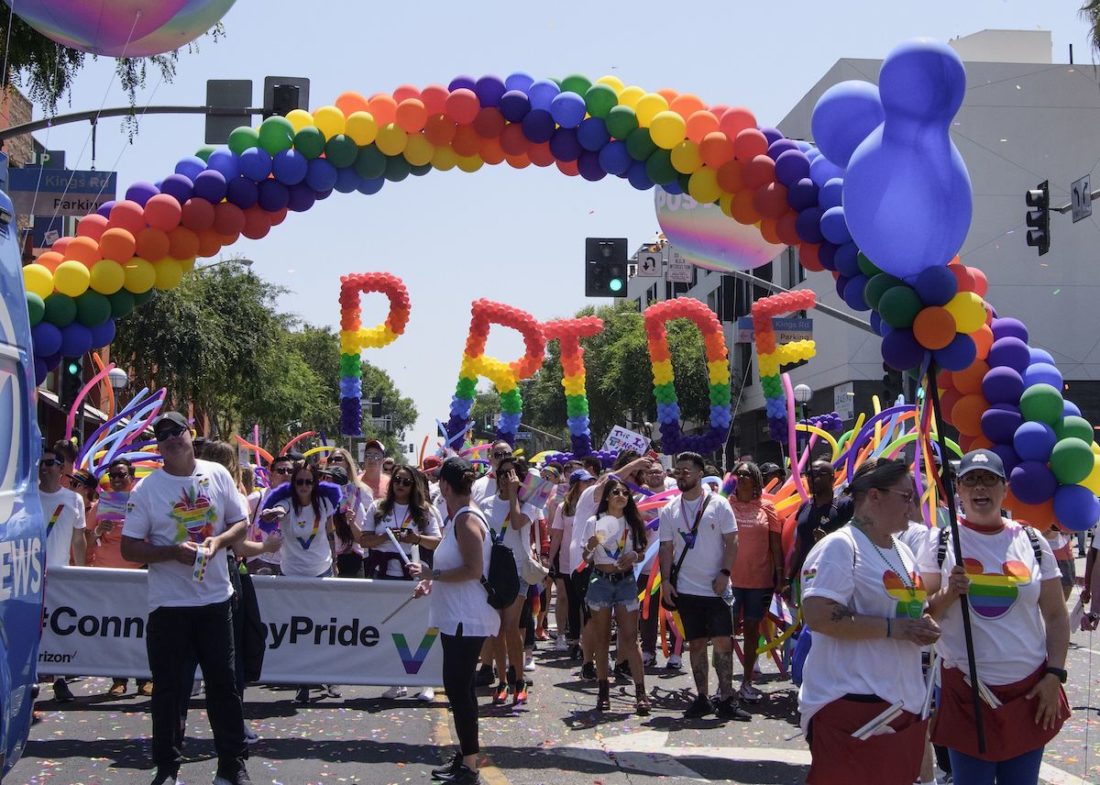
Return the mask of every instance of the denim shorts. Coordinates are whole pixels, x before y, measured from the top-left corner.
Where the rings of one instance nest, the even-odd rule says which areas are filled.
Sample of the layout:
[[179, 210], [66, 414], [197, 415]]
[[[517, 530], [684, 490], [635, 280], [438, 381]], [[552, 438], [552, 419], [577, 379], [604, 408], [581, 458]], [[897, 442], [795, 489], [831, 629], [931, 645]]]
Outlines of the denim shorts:
[[637, 586], [631, 575], [615, 582], [606, 574], [594, 569], [587, 591], [586, 601], [589, 609], [595, 611], [609, 609], [620, 605], [631, 611], [638, 610], [639, 606]]
[[760, 621], [766, 616], [774, 590], [770, 588], [744, 588], [732, 587], [733, 601], [732, 611], [735, 619], [739, 612], [743, 612], [744, 619], [752, 621]]

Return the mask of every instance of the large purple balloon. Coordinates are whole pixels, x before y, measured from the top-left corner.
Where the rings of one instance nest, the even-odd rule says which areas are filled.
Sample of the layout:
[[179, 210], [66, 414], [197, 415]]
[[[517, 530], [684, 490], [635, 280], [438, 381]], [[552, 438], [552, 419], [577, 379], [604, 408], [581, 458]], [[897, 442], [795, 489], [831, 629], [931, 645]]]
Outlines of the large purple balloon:
[[226, 197], [227, 201], [244, 210], [255, 205], [258, 199], [258, 186], [254, 181], [242, 175], [235, 178], [228, 183]]
[[818, 187], [814, 184], [812, 180], [804, 176], [792, 185], [789, 189], [787, 195], [787, 202], [790, 207], [800, 212], [808, 208], [813, 207], [818, 204]]
[[31, 329], [33, 350], [35, 354], [41, 357], [52, 355], [60, 351], [62, 343], [62, 333], [56, 325], [43, 321], [37, 324]]
[[173, 174], [164, 178], [160, 187], [161, 193], [169, 195], [175, 198], [181, 205], [191, 198], [193, 191], [193, 184], [189, 177], [178, 174]]
[[915, 339], [911, 330], [907, 328], [893, 330], [883, 338], [881, 349], [882, 355], [885, 363], [896, 370], [903, 371], [919, 366], [924, 357], [925, 351]]
[[815, 140], [825, 157], [845, 168], [858, 146], [883, 122], [884, 114], [877, 87], [865, 81], [851, 80], [832, 85], [819, 99], [812, 114], [812, 129]]
[[809, 178], [809, 159], [799, 149], [787, 150], [781, 152], [775, 162], [775, 174], [778, 181], [789, 188], [804, 178]]
[[1025, 343], [1029, 340], [1029, 334], [1026, 325], [1021, 321], [1017, 319], [1009, 317], [992, 319], [991, 327], [995, 340], [1007, 337], [1013, 337], [1018, 339]]
[[1014, 435], [1012, 443], [1017, 454], [1025, 461], [1036, 461], [1045, 463], [1050, 457], [1051, 451], [1058, 440], [1052, 427], [1044, 423], [1032, 422], [1024, 422], [1019, 427]]
[[1017, 337], [1007, 336], [994, 341], [988, 355], [988, 363], [990, 367], [1005, 366], [1011, 368], [1021, 375], [1027, 370], [1030, 362], [1030, 354], [1027, 344]]
[[505, 85], [503, 80], [496, 76], [490, 75], [486, 75], [477, 80], [474, 91], [477, 96], [482, 107], [498, 107], [502, 97], [506, 90]]
[[1017, 499], [1026, 504], [1041, 504], [1049, 500], [1054, 494], [1058, 485], [1057, 480], [1046, 464], [1036, 461], [1023, 461], [1013, 469], [1010, 475], [1010, 487]]
[[992, 404], [1017, 404], [1024, 389], [1024, 382], [1017, 370], [1004, 366], [998, 366], [990, 369], [985, 375], [981, 384], [982, 393], [988, 402]]
[[221, 173], [213, 170], [204, 170], [193, 178], [193, 195], [204, 199], [212, 204], [218, 204], [226, 195], [226, 179]]
[[604, 178], [607, 174], [600, 166], [598, 153], [586, 150], [582, 152], [578, 160], [578, 170], [580, 175], [587, 181], [594, 182]]
[[154, 184], [146, 182], [136, 182], [128, 187], [125, 194], [125, 199], [135, 202], [143, 207], [154, 196], [161, 192]]
[[272, 212], [277, 212], [288, 205], [289, 198], [289, 194], [286, 186], [274, 180], [266, 180], [259, 184], [259, 196], [258, 203], [265, 211]]
[[508, 90], [501, 98], [499, 108], [504, 118], [509, 122], [520, 122], [530, 110], [530, 102], [528, 97], [525, 93], [518, 90]]
[[555, 121], [548, 110], [540, 109], [532, 109], [523, 119], [521, 124], [524, 134], [529, 141], [537, 144], [550, 141], [555, 130]]
[[64, 357], [81, 357], [93, 348], [91, 331], [79, 323], [75, 322], [61, 329], [61, 352]]
[[1017, 406], [1006, 403], [998, 403], [993, 405], [981, 416], [981, 426], [983, 434], [992, 442], [996, 444], [1011, 444], [1017, 430], [1024, 421]]
[[998, 455], [1002, 460], [1006, 474], [1010, 476], [1013, 469], [1020, 463], [1020, 459], [1013, 448], [1008, 444], [993, 444], [992, 451]]
[[1054, 511], [1059, 524], [1076, 532], [1086, 531], [1095, 525], [1100, 515], [1100, 502], [1097, 498], [1089, 489], [1079, 485], [1065, 485], [1058, 488], [1054, 495]]

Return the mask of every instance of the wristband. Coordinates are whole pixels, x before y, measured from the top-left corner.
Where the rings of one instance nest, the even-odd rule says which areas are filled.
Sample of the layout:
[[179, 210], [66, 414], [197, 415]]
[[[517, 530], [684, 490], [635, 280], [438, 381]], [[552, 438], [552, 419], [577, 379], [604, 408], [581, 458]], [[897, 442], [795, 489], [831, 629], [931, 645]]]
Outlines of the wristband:
[[1047, 667], [1044, 673], [1046, 674], [1055, 675], [1058, 679], [1060, 683], [1064, 685], [1067, 681], [1068, 677], [1068, 672], [1064, 669], [1053, 667]]

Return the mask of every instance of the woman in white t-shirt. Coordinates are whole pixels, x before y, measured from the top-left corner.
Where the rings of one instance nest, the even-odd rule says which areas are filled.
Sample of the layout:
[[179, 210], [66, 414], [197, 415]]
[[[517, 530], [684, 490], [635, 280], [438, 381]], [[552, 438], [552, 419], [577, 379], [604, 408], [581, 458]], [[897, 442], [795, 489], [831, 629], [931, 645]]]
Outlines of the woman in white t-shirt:
[[[812, 548], [802, 568], [803, 616], [814, 637], [806, 662], [799, 697], [802, 727], [811, 745], [812, 765], [806, 781], [812, 785], [912, 785], [918, 778], [925, 746], [927, 721], [921, 717], [925, 693], [920, 647], [934, 643], [939, 636], [938, 624], [924, 613], [926, 594], [912, 552], [896, 538], [914, 513], [915, 487], [907, 466], [901, 461], [869, 459], [858, 468], [848, 489], [855, 503], [852, 523], [825, 537]], [[851, 734], [877, 719], [881, 723], [863, 740]]]
[[[958, 490], [963, 513], [959, 531], [965, 566], [958, 566], [948, 536], [931, 539], [920, 557], [920, 568], [930, 595], [929, 610], [940, 622], [944, 633], [935, 647], [942, 658], [942, 693], [932, 730], [932, 741], [948, 747], [955, 781], [962, 783], [1037, 783], [1044, 747], [1058, 732], [1070, 712], [1061, 685], [1066, 681], [1065, 663], [1070, 634], [1058, 565], [1047, 541], [1026, 525], [1003, 518], [1000, 513], [1007, 492], [1003, 463], [997, 453], [982, 449], [968, 452], [960, 462]], [[970, 687], [964, 680], [968, 667], [959, 597], [967, 594], [978, 679], [995, 695], [1001, 707], [993, 709], [982, 703], [986, 750], [978, 752]]]
[[325, 464], [325, 470], [335, 483], [342, 486], [344, 493], [340, 507], [344, 517], [337, 517], [333, 540], [336, 577], [366, 578], [364, 566], [365, 556], [359, 540], [366, 527], [366, 515], [372, 501], [371, 491], [360, 479], [359, 469], [349, 452], [342, 448], [337, 448], [328, 453]]
[[585, 545], [582, 557], [594, 567], [586, 600], [592, 616], [592, 632], [591, 641], [594, 645], [598, 687], [597, 711], [610, 709], [608, 667], [612, 611], [618, 627], [617, 642], [620, 657], [626, 656], [635, 685], [635, 710], [640, 715], [649, 714], [650, 703], [645, 691], [644, 672], [638, 640], [638, 620], [639, 602], [633, 567], [644, 556], [647, 540], [645, 526], [628, 486], [620, 479], [609, 479], [605, 484], [603, 496], [595, 514], [585, 524]]
[[[573, 659], [581, 659], [580, 639], [583, 622], [587, 622], [587, 610], [584, 605], [583, 596], [573, 573], [581, 561], [583, 526], [577, 524], [575, 517], [577, 502], [582, 492], [595, 483], [595, 478], [584, 469], [576, 469], [570, 474], [567, 489], [556, 511], [551, 530], [550, 558], [552, 573], [555, 577], [559, 602], [556, 612], [559, 628], [557, 650], [569, 650]], [[562, 619], [567, 619], [566, 634], [562, 634]]]

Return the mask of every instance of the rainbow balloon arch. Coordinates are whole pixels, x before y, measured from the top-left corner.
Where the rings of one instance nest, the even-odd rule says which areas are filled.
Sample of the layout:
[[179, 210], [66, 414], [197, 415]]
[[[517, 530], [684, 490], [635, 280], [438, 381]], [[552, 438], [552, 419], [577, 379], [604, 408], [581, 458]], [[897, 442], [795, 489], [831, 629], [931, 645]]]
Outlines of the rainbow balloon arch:
[[[983, 298], [988, 285], [982, 272], [962, 265], [956, 255], [968, 232], [972, 209], [969, 176], [948, 132], [965, 90], [965, 72], [957, 56], [944, 44], [918, 40], [899, 47], [884, 60], [878, 85], [849, 81], [830, 88], [815, 107], [812, 122], [817, 147], [759, 126], [748, 109], [706, 104], [693, 94], [628, 86], [615, 76], [534, 80], [530, 75], [465, 77], [421, 89], [407, 85], [367, 98], [351, 91], [311, 113], [300, 109], [233, 132], [227, 146], [183, 158], [163, 181], [131, 185], [124, 197], [79, 220], [76, 237], [62, 239], [23, 271], [34, 332], [36, 372], [39, 382], [60, 360], [111, 342], [115, 323], [159, 290], [172, 290], [199, 257], [211, 257], [240, 238], [261, 239], [291, 212], [303, 212], [336, 192], [374, 194], [387, 185], [437, 169], [473, 172], [485, 165], [557, 167], [563, 174], [595, 182], [612, 175], [643, 191], [655, 186], [718, 206], [732, 220], [757, 227], [767, 241], [796, 246], [804, 269], [832, 274], [839, 294], [855, 311], [870, 311], [886, 363], [902, 371], [937, 371], [945, 420], [960, 430], [963, 450], [984, 446], [998, 452], [1010, 473], [1009, 504], [1019, 516], [1041, 525], [1056, 519], [1071, 529], [1086, 529], [1100, 517], [1100, 455], [1091, 424], [1061, 395], [1062, 379], [1049, 354], [1028, 344], [1028, 329], [1016, 319], [1000, 318]], [[508, 399], [502, 431], [514, 434], [522, 407], [509, 386], [520, 368], [491, 364], [479, 355], [485, 343], [472, 333], [447, 431], [453, 437], [463, 425], [477, 375], [493, 378]], [[585, 447], [584, 378], [566, 368], [573, 446]], [[654, 372], [666, 441], [679, 424], [672, 378], [663, 368]], [[714, 402], [709, 433], [728, 428], [728, 401]], [[486, 318], [510, 318], [505, 310]]]

